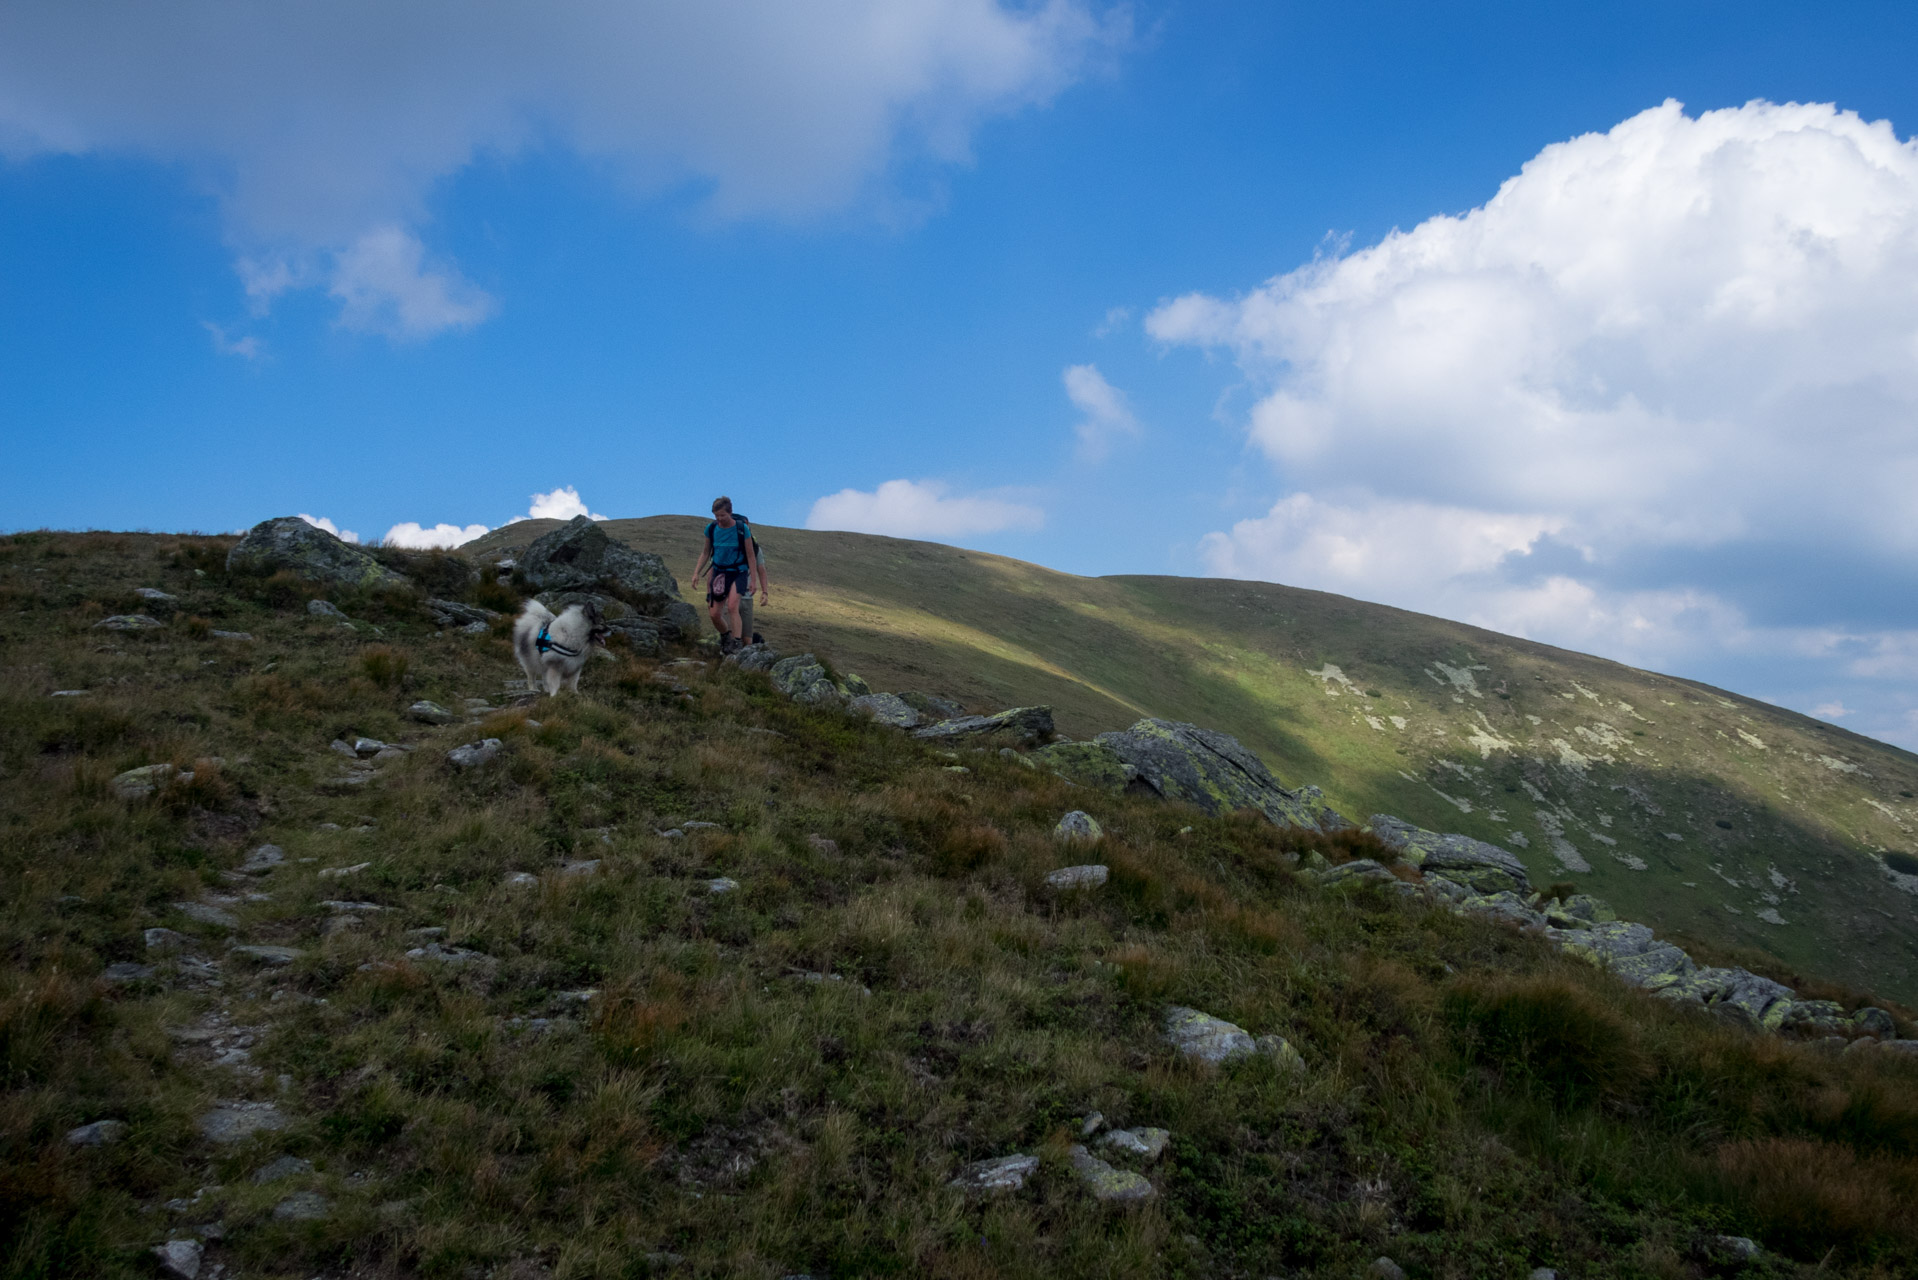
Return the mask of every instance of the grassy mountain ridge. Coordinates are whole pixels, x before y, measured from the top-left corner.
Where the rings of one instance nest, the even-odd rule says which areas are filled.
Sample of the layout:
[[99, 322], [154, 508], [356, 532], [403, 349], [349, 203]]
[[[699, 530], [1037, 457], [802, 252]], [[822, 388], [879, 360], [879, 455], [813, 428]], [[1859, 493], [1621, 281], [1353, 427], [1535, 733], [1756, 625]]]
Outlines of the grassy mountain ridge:
[[[896, 538], [760, 527], [776, 594], [758, 626], [782, 652], [813, 648], [880, 687], [943, 690], [979, 707], [1050, 702], [1063, 732], [1082, 738], [1150, 714], [1224, 729], [1257, 750], [1288, 784], [1316, 783], [1352, 818], [1383, 811], [1513, 848], [1540, 884], [1570, 879], [1664, 932], [1716, 951], [1918, 1002], [1918, 874], [1906, 874], [1918, 812], [1918, 756], [1738, 694], [1457, 623], [1323, 593], [1261, 583], [1138, 576], [1087, 579], [988, 554]], [[636, 548], [660, 553], [683, 581], [697, 558], [701, 520], [663, 516], [609, 522], [607, 531]], [[502, 528], [463, 550], [477, 561], [526, 544], [558, 522], [529, 520]]]
[[[0, 544], [0, 1039], [0, 1279], [55, 1276], [486, 1280], [814, 1276], [1351, 1278], [1384, 1254], [1417, 1280], [1525, 1276], [1891, 1280], [1918, 1267], [1918, 1062], [1895, 1050], [1756, 1035], [1630, 987], [1532, 933], [1462, 914], [1402, 881], [1327, 886], [1298, 865], [1379, 851], [1363, 832], [1329, 837], [1078, 787], [986, 748], [951, 751], [778, 695], [767, 680], [686, 651], [645, 658], [616, 643], [572, 696], [518, 699], [506, 618], [475, 634], [434, 621], [425, 594], [508, 603], [429, 557], [399, 558], [418, 586], [357, 590], [223, 572], [230, 539], [31, 533]], [[1175, 1005], [1201, 1010], [1293, 1047], [1210, 1066], [1177, 1052], [1164, 1034]], [[1029, 1156], [1024, 1187], [972, 1196], [950, 1185], [973, 1161]], [[1101, 1204], [1077, 1144], [1129, 1174], [1136, 1201]], [[1096, 859], [1111, 875], [1098, 889], [1057, 893], [1047, 873]], [[1073, 807], [1105, 828], [1096, 845], [1061, 843], [1053, 827]], [[1156, 1157], [1104, 1141], [1118, 1127], [1167, 1139]], [[462, 765], [452, 749], [485, 738], [496, 750]], [[1756, 1258], [1731, 1253], [1726, 1234], [1758, 1240]]]

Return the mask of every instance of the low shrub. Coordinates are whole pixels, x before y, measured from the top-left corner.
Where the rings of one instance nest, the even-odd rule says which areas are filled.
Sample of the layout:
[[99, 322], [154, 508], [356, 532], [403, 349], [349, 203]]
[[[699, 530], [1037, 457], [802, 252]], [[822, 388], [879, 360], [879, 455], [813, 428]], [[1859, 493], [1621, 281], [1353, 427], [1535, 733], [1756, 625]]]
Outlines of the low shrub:
[[1652, 1074], [1653, 1066], [1632, 1024], [1590, 992], [1561, 976], [1468, 978], [1452, 984], [1444, 999], [1444, 1012], [1468, 1058], [1498, 1073], [1507, 1085], [1539, 1093], [1560, 1105], [1579, 1106], [1627, 1098]]

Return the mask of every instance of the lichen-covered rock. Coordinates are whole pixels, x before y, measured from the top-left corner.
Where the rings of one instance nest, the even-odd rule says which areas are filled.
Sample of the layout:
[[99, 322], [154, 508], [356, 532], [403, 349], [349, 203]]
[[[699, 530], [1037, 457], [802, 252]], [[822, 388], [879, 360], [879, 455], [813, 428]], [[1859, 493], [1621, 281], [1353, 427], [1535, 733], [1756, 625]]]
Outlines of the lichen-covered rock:
[[1790, 988], [1771, 980], [1738, 968], [1695, 968], [1653, 988], [1661, 998], [1698, 1003], [1748, 1029], [1763, 1028], [1766, 1014], [1778, 1002], [1791, 1003], [1795, 994]]
[[1289, 1071], [1303, 1070], [1306, 1064], [1302, 1054], [1284, 1037], [1274, 1034], [1269, 1034], [1256, 1038], [1255, 1045], [1258, 1052], [1274, 1059], [1281, 1069]]
[[1766, 1011], [1762, 1021], [1765, 1028], [1782, 1034], [1806, 1038], [1841, 1036], [1851, 1029], [1851, 1019], [1844, 1006], [1834, 1001], [1815, 1000], [1779, 1000]]
[[795, 701], [809, 705], [826, 705], [843, 703], [845, 696], [813, 654], [808, 653], [779, 660], [770, 667], [770, 676], [774, 687]]
[[267, 574], [287, 570], [309, 581], [366, 589], [406, 585], [406, 578], [382, 565], [373, 556], [294, 515], [266, 520], [252, 527], [228, 554], [228, 571]]
[[920, 713], [902, 698], [893, 693], [866, 693], [852, 697], [849, 705], [850, 709], [870, 717], [879, 723], [905, 729], [917, 728], [921, 722]]
[[440, 725], [450, 724], [455, 717], [452, 711], [434, 702], [427, 700], [419, 700], [407, 708], [407, 715], [418, 722]]
[[873, 691], [869, 683], [863, 678], [855, 674], [848, 673], [842, 678], [841, 685], [842, 689], [849, 697], [856, 698], [872, 695]]
[[1017, 1153], [1010, 1155], [977, 1161], [967, 1165], [948, 1183], [949, 1187], [970, 1194], [989, 1194], [1020, 1190], [1040, 1163], [1037, 1157]]
[[1868, 1006], [1858, 1010], [1852, 1017], [1853, 1026], [1856, 1031], [1883, 1039], [1889, 1039], [1896, 1034], [1895, 1022], [1889, 1012], [1881, 1008]]
[[1154, 1191], [1149, 1181], [1142, 1175], [1132, 1171], [1117, 1169], [1105, 1161], [1094, 1156], [1081, 1144], [1070, 1147], [1069, 1157], [1075, 1174], [1093, 1198], [1102, 1202], [1120, 1204], [1140, 1202], [1153, 1197]]
[[1189, 1007], [1171, 1006], [1164, 1014], [1165, 1039], [1178, 1051], [1188, 1057], [1212, 1064], [1221, 1063], [1258, 1052], [1258, 1044], [1250, 1034], [1237, 1025]]
[[1130, 729], [1099, 734], [1096, 741], [1105, 745], [1136, 770], [1138, 778], [1164, 798], [1186, 801], [1215, 816], [1242, 809], [1257, 809], [1276, 825], [1331, 832], [1351, 825], [1327, 805], [1317, 787], [1285, 789], [1255, 754], [1229, 735], [1184, 723], [1151, 718], [1138, 721]]
[[723, 659], [723, 665], [735, 666], [744, 671], [768, 671], [781, 660], [781, 655], [765, 643], [746, 646]]
[[1365, 882], [1390, 882], [1397, 883], [1397, 879], [1387, 867], [1372, 859], [1356, 859], [1333, 866], [1316, 877], [1322, 886]]
[[1612, 971], [1635, 985], [1656, 989], [1668, 986], [1696, 970], [1697, 966], [1683, 950], [1671, 944], [1659, 941], [1648, 926], [1627, 920], [1594, 925], [1590, 928], [1554, 935], [1562, 948]]
[[[675, 599], [666, 602], [657, 613], [662, 639], [693, 640], [700, 633], [700, 613], [691, 603]], [[744, 614], [743, 618], [748, 624], [748, 635], [750, 635], [750, 614]]]
[[1110, 1131], [1100, 1139], [1100, 1145], [1149, 1164], [1155, 1162], [1167, 1148], [1171, 1134], [1163, 1128], [1143, 1127], [1135, 1130], [1120, 1129]]
[[944, 741], [993, 736], [1007, 734], [1026, 744], [1044, 743], [1055, 732], [1052, 711], [1048, 705], [1009, 709], [989, 715], [964, 716], [940, 721], [913, 731], [913, 737], [927, 740]]
[[645, 656], [657, 656], [662, 650], [662, 630], [659, 619], [633, 614], [617, 618], [609, 618], [605, 624], [612, 634], [623, 637], [629, 648], [636, 653]]
[[1116, 795], [1125, 792], [1138, 776], [1138, 770], [1127, 763], [1111, 747], [1099, 742], [1066, 742], [1042, 746], [1031, 752], [1028, 758], [1039, 766], [1056, 773], [1074, 783]]
[[1049, 889], [1058, 892], [1102, 887], [1109, 878], [1109, 868], [1099, 864], [1088, 864], [1057, 869], [1046, 874], [1043, 881]]
[[1074, 810], [1064, 815], [1055, 826], [1053, 834], [1056, 839], [1072, 842], [1092, 843], [1102, 839], [1104, 833], [1099, 823], [1084, 811]]
[[519, 559], [516, 571], [541, 590], [589, 590], [595, 587], [616, 588], [659, 611], [678, 599], [678, 585], [658, 555], [633, 550], [610, 538], [600, 524], [583, 515], [534, 541]]
[[1525, 864], [1507, 850], [1463, 835], [1434, 833], [1389, 815], [1376, 814], [1369, 820], [1375, 835], [1405, 861], [1420, 868], [1428, 876], [1437, 875], [1487, 894], [1503, 891], [1526, 892], [1530, 887]]
[[114, 776], [109, 784], [115, 795], [124, 800], [136, 800], [153, 794], [175, 776], [178, 771], [171, 763], [160, 763], [127, 770]]

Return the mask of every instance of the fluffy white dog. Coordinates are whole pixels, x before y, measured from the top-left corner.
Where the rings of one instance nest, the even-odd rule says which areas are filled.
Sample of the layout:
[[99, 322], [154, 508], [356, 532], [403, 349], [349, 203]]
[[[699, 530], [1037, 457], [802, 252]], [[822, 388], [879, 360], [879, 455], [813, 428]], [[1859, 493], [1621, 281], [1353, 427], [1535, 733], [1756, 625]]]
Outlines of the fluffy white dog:
[[555, 695], [562, 685], [577, 693], [579, 677], [595, 646], [603, 645], [608, 631], [596, 603], [588, 602], [570, 605], [557, 615], [535, 600], [528, 600], [514, 626], [514, 651], [532, 689]]

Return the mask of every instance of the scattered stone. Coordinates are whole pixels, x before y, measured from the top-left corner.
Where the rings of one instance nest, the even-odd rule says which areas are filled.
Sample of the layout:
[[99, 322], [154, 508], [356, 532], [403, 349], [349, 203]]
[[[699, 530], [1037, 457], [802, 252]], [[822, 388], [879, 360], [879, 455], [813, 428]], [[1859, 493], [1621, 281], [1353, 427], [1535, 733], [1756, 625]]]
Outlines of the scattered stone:
[[157, 588], [145, 587], [135, 588], [135, 594], [143, 599], [157, 603], [168, 604], [177, 602], [177, 597]]
[[232, 929], [240, 927], [238, 919], [228, 912], [214, 905], [203, 903], [176, 902], [171, 904], [174, 909], [195, 922]]
[[73, 689], [71, 690], [57, 690], [52, 692], [49, 696], [59, 698], [79, 697], [88, 696], [91, 691], [83, 689]]
[[425, 946], [408, 950], [405, 954], [408, 958], [419, 960], [433, 960], [455, 967], [490, 958], [483, 953], [477, 951], [455, 947], [444, 946], [438, 943], [429, 943]]
[[337, 879], [352, 875], [369, 868], [372, 864], [371, 862], [364, 862], [347, 866], [327, 868], [320, 870], [317, 874], [318, 878]]
[[781, 659], [770, 667], [770, 678], [775, 688], [796, 702], [808, 705], [840, 704], [847, 701], [846, 695], [828, 675], [823, 665], [811, 653]]
[[1322, 886], [1368, 881], [1398, 883], [1397, 879], [1390, 870], [1375, 860], [1369, 859], [1356, 859], [1334, 866], [1316, 876]]
[[717, 895], [733, 892], [740, 888], [740, 883], [729, 877], [720, 877], [705, 882], [705, 887], [710, 894]]
[[381, 748], [373, 757], [376, 761], [402, 759], [409, 753], [401, 747], [388, 745]]
[[70, 1129], [66, 1135], [67, 1143], [75, 1146], [96, 1147], [108, 1145], [117, 1141], [124, 1136], [129, 1126], [123, 1121], [115, 1119], [103, 1119]]
[[1149, 1181], [1142, 1175], [1132, 1171], [1116, 1169], [1105, 1161], [1094, 1156], [1081, 1144], [1070, 1147], [1069, 1155], [1074, 1172], [1095, 1199], [1105, 1203], [1123, 1204], [1140, 1202], [1153, 1197], [1154, 1191]]
[[943, 742], [1006, 734], [1027, 745], [1036, 745], [1048, 741], [1055, 731], [1052, 710], [1050, 706], [1033, 706], [1010, 709], [988, 715], [961, 716], [945, 720], [913, 730], [911, 736], [923, 740]]
[[923, 719], [918, 711], [898, 695], [889, 693], [868, 693], [854, 696], [848, 704], [851, 710], [869, 717], [879, 723], [905, 729], [917, 728]]
[[446, 757], [449, 763], [459, 768], [469, 768], [484, 764], [498, 754], [502, 745], [501, 740], [496, 738], [487, 738], [480, 742], [468, 743], [449, 751]]
[[1894, 1020], [1889, 1012], [1881, 1008], [1867, 1006], [1858, 1010], [1852, 1017], [1853, 1025], [1857, 1031], [1883, 1039], [1892, 1038], [1896, 1033]]
[[406, 930], [404, 936], [410, 939], [429, 940], [438, 939], [446, 936], [447, 928], [439, 926], [422, 927]]
[[1538, 1267], [1529, 1273], [1528, 1280], [1559, 1280], [1559, 1272], [1554, 1269], [1545, 1267]]
[[1102, 1112], [1094, 1111], [1082, 1120], [1080, 1137], [1089, 1139], [1098, 1132], [1105, 1122]]
[[158, 620], [144, 614], [110, 616], [95, 624], [93, 628], [124, 632], [141, 631], [162, 628], [164, 624]]
[[341, 621], [350, 621], [345, 613], [328, 601], [321, 599], [308, 600], [307, 612], [310, 616]]
[[110, 983], [121, 984], [145, 980], [154, 974], [154, 967], [130, 962], [119, 962], [107, 966], [102, 975], [105, 981]]
[[488, 623], [476, 621], [465, 624], [457, 629], [463, 634], [470, 635], [483, 635], [489, 631]]
[[1274, 1034], [1256, 1037], [1255, 1044], [1258, 1052], [1276, 1059], [1281, 1068], [1287, 1070], [1302, 1070], [1305, 1066], [1304, 1058], [1284, 1037]]
[[250, 633], [245, 632], [216, 629], [212, 629], [209, 633], [213, 639], [224, 640], [250, 642], [254, 640], [254, 636]]
[[666, 830], [656, 830], [655, 833], [659, 838], [666, 839], [681, 839], [685, 838], [685, 831], [679, 828], [671, 828]]
[[437, 598], [428, 598], [423, 606], [440, 627], [478, 623], [483, 628], [491, 621], [499, 617], [498, 613], [480, 607]]
[[1390, 1257], [1382, 1256], [1373, 1261], [1367, 1271], [1368, 1276], [1375, 1280], [1406, 1280], [1406, 1272]]
[[123, 800], [135, 800], [152, 795], [174, 777], [178, 771], [169, 763], [160, 763], [127, 770], [113, 777], [109, 784], [116, 796]]
[[272, 844], [264, 844], [251, 850], [239, 870], [248, 874], [257, 874], [269, 871], [283, 863], [285, 859], [284, 849]]
[[582, 989], [557, 992], [555, 998], [567, 1003], [588, 1003], [599, 994], [599, 989], [595, 988]]
[[450, 724], [455, 717], [454, 713], [437, 703], [423, 699], [416, 702], [407, 708], [407, 715], [416, 721], [438, 725]]
[[1096, 738], [1136, 770], [1137, 778], [1165, 799], [1186, 801], [1214, 816], [1241, 809], [1257, 809], [1276, 825], [1330, 832], [1347, 828], [1351, 824], [1329, 807], [1316, 786], [1290, 790], [1282, 786], [1258, 757], [1231, 736], [1185, 723], [1149, 718], [1138, 721], [1128, 730], [1103, 733]]
[[273, 1103], [237, 1101], [219, 1104], [199, 1118], [198, 1127], [203, 1136], [216, 1143], [227, 1144], [238, 1142], [258, 1132], [277, 1131], [286, 1127], [286, 1118]]
[[160, 1268], [164, 1273], [182, 1280], [196, 1280], [200, 1272], [204, 1250], [203, 1245], [196, 1239], [177, 1239], [153, 1247], [152, 1251], [158, 1260]]
[[255, 1185], [264, 1185], [290, 1177], [310, 1174], [314, 1167], [310, 1161], [290, 1155], [282, 1155], [261, 1168], [252, 1175], [251, 1180]]
[[349, 759], [358, 761], [359, 755], [352, 745], [341, 739], [335, 739], [329, 745], [329, 749]]
[[723, 659], [722, 665], [734, 666], [741, 670], [752, 672], [769, 671], [781, 660], [781, 655], [768, 645], [761, 643], [746, 646]]
[[1165, 1037], [1172, 1046], [1186, 1056], [1213, 1065], [1255, 1053], [1259, 1048], [1252, 1036], [1239, 1026], [1189, 1007], [1171, 1006], [1164, 1015]]
[[964, 708], [957, 702], [947, 698], [919, 691], [905, 691], [898, 696], [926, 719], [936, 721], [953, 719], [964, 715]]
[[1043, 881], [1048, 888], [1057, 892], [1062, 892], [1078, 889], [1091, 889], [1103, 886], [1108, 880], [1109, 868], [1098, 863], [1057, 869], [1046, 874]]
[[1028, 754], [1010, 747], [1001, 747], [998, 753], [1000, 758], [1025, 769], [1037, 771], [1038, 767]]
[[1099, 823], [1088, 814], [1080, 810], [1073, 810], [1062, 817], [1053, 830], [1054, 837], [1063, 841], [1092, 843], [1103, 839], [1103, 830]]
[[357, 756], [363, 758], [377, 754], [387, 746], [384, 742], [368, 737], [361, 736], [356, 738], [351, 748]]
[[186, 945], [188, 939], [178, 932], [162, 927], [155, 927], [144, 930], [144, 940], [146, 948], [150, 951], [159, 950], [174, 950]]
[[1016, 1154], [977, 1161], [964, 1166], [947, 1185], [951, 1188], [970, 1194], [988, 1194], [1020, 1190], [1041, 1162], [1036, 1156]]
[[538, 877], [530, 873], [519, 871], [507, 873], [502, 883], [507, 886], [516, 887], [523, 887], [538, 885]]
[[324, 1219], [328, 1215], [330, 1208], [328, 1201], [319, 1193], [311, 1191], [300, 1191], [292, 1194], [278, 1204], [273, 1211], [273, 1219], [280, 1221], [316, 1221]]
[[571, 861], [563, 864], [560, 869], [560, 874], [571, 876], [596, 874], [601, 865], [601, 859]]
[[406, 578], [382, 566], [373, 556], [294, 515], [266, 520], [254, 526], [228, 554], [228, 571], [267, 574], [287, 569], [310, 581], [334, 583], [363, 588], [406, 585]]
[[710, 830], [721, 829], [721, 824], [713, 822], [701, 821], [688, 821], [681, 824], [682, 830], [687, 831]]
[[1698, 1250], [1707, 1260], [1721, 1265], [1730, 1264], [1736, 1265], [1755, 1261], [1763, 1252], [1762, 1248], [1751, 1238], [1727, 1235], [1715, 1235], [1701, 1239]]
[[1133, 1130], [1122, 1129], [1109, 1132], [1101, 1140], [1101, 1145], [1139, 1159], [1148, 1164], [1157, 1161], [1167, 1148], [1171, 1134], [1163, 1128], [1146, 1127]]
[[240, 945], [229, 948], [230, 955], [253, 959], [269, 965], [280, 966], [291, 964], [305, 954], [300, 949], [273, 945]]

